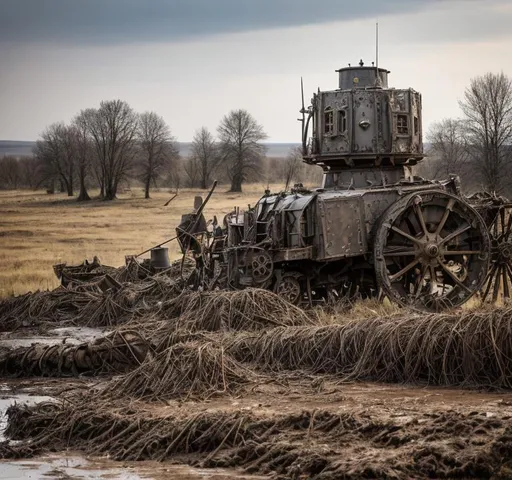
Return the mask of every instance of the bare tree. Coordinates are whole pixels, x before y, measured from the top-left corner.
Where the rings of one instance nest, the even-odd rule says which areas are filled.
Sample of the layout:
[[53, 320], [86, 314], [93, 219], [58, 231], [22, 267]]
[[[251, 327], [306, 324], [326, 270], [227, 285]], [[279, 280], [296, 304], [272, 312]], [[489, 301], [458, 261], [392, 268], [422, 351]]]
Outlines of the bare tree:
[[265, 148], [260, 142], [268, 137], [261, 126], [257, 123], [250, 113], [243, 109], [233, 110], [223, 117], [218, 128], [218, 134], [220, 142], [220, 150], [223, 161], [228, 165], [228, 175], [231, 181], [231, 192], [241, 192], [243, 183], [247, 178], [247, 174], [252, 170], [258, 169], [260, 160], [265, 155]]
[[74, 119], [72, 124], [74, 131], [74, 136], [77, 161], [77, 167], [79, 186], [79, 193], [77, 201], [89, 201], [90, 197], [87, 191], [86, 182], [90, 172], [93, 152], [93, 147], [91, 138], [89, 134], [91, 122], [93, 121], [95, 109], [87, 109], [81, 111]]
[[469, 87], [465, 89], [464, 98], [460, 102], [460, 106], [465, 116], [472, 149], [475, 166], [480, 174], [487, 189], [491, 191], [499, 193], [503, 190], [509, 172], [510, 154], [509, 144], [512, 139], [512, 80], [503, 73], [498, 74], [488, 73], [487, 74], [471, 79]]
[[182, 161], [181, 157], [178, 156], [171, 165], [164, 180], [165, 185], [170, 187], [174, 189], [178, 192], [180, 187], [181, 187], [183, 174]]
[[0, 187], [8, 189], [17, 189], [20, 185], [22, 177], [20, 165], [18, 159], [14, 157], [10, 156], [5, 156], [0, 159]]
[[467, 173], [470, 161], [470, 150], [464, 124], [461, 120], [448, 118], [433, 124], [427, 134], [427, 140], [431, 145], [429, 153], [434, 157], [429, 162], [431, 169], [431, 174], [434, 179], [447, 178], [451, 174], [462, 176]]
[[218, 146], [215, 141], [213, 136], [206, 127], [203, 127], [195, 133], [192, 144], [192, 156], [195, 162], [200, 180], [200, 188], [207, 189], [210, 184], [212, 174], [221, 162], [222, 158], [220, 154]]
[[185, 174], [186, 185], [190, 187], [197, 187], [200, 183], [200, 167], [199, 160], [194, 156], [190, 156], [184, 160], [182, 167]]
[[102, 197], [106, 200], [115, 200], [120, 182], [124, 179], [132, 168], [135, 151], [135, 141], [137, 129], [137, 115], [126, 102], [119, 100], [100, 102], [100, 108], [91, 113], [89, 128], [89, 132], [92, 138], [97, 163], [96, 170], [100, 185]]
[[45, 165], [44, 176], [46, 180], [57, 179], [69, 196], [73, 196], [74, 190], [75, 161], [74, 138], [74, 131], [70, 128], [61, 122], [55, 123], [46, 128], [37, 142], [34, 151], [35, 156]]
[[150, 185], [156, 181], [166, 167], [170, 167], [171, 162], [179, 155], [179, 149], [165, 120], [154, 112], [145, 112], [139, 116], [137, 136], [141, 153], [142, 167], [142, 179], [144, 183], [146, 199], [150, 198]]
[[285, 191], [288, 189], [292, 181], [297, 181], [297, 182], [301, 180], [300, 176], [303, 163], [302, 154], [302, 148], [298, 147], [292, 147], [286, 157], [282, 162], [282, 174], [283, 180], [285, 184]]
[[22, 181], [22, 184], [26, 187], [33, 189], [37, 188], [41, 182], [40, 165], [36, 158], [32, 156], [33, 157], [23, 157], [18, 160], [18, 162], [20, 169]]

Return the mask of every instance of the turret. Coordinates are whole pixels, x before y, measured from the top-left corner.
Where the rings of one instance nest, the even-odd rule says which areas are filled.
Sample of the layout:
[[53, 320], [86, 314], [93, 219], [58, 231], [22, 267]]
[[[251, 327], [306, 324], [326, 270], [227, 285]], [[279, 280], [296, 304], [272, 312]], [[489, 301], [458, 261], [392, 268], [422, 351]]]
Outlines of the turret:
[[339, 90], [349, 90], [355, 88], [370, 88], [375, 87], [388, 88], [388, 74], [391, 72], [382, 68], [377, 68], [373, 66], [365, 66], [361, 59], [358, 67], [346, 67], [336, 70], [339, 75]]
[[[421, 94], [411, 89], [397, 89], [388, 87], [388, 70], [371, 66], [364, 66], [362, 60], [357, 67], [350, 66], [336, 70], [339, 75], [339, 88], [331, 91], [318, 91], [311, 100], [311, 105], [307, 111], [309, 118], [304, 124], [303, 139], [304, 159], [307, 163], [319, 165], [327, 172], [341, 172], [345, 170], [376, 169], [399, 170], [390, 174], [394, 179], [404, 175], [402, 166], [414, 165], [423, 158], [421, 109]], [[308, 130], [311, 125], [311, 138]]]

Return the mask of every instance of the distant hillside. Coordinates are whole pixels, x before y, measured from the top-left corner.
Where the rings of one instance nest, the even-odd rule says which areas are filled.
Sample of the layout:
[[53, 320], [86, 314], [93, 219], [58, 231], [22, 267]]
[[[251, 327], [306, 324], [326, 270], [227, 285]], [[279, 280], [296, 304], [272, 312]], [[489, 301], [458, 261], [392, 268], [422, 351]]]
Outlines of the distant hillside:
[[18, 141], [0, 140], [0, 156], [28, 156], [32, 155], [32, 149], [36, 142], [26, 141]]
[[[28, 156], [32, 155], [32, 149], [36, 142], [26, 141], [20, 141], [0, 140], [0, 157], [12, 155], [13, 156]], [[267, 143], [267, 156], [272, 157], [285, 157], [291, 148], [299, 145], [300, 144], [288, 143]], [[181, 156], [185, 157], [190, 155], [191, 147], [191, 142], [179, 142]]]

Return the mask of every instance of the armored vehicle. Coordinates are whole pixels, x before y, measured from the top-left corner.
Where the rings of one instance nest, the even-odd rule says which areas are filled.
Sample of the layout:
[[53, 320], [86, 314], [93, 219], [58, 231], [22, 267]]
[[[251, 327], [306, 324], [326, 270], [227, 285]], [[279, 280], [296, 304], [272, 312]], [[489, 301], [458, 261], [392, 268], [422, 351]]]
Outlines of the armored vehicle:
[[183, 251], [193, 249], [198, 260], [198, 282], [208, 287], [244, 288], [250, 286], [272, 289], [293, 303], [306, 302], [312, 303], [330, 296], [385, 296], [401, 304], [423, 311], [437, 311], [461, 305], [479, 291], [495, 300], [500, 292], [508, 297], [512, 271], [508, 262], [512, 254], [510, 205], [496, 196], [484, 195], [469, 199], [462, 196], [458, 178], [453, 176], [442, 181], [427, 180], [415, 175], [415, 167], [423, 158], [421, 94], [413, 90], [388, 87], [389, 70], [365, 65], [361, 61], [359, 65], [338, 69], [339, 88], [315, 93], [308, 108], [301, 107], [303, 161], [323, 169], [323, 185], [311, 191], [298, 184], [291, 191], [272, 194], [268, 190], [255, 206], [244, 211], [236, 209], [219, 225], [215, 220], [211, 234], [197, 228], [200, 219], [194, 214], [187, 216], [177, 231]]

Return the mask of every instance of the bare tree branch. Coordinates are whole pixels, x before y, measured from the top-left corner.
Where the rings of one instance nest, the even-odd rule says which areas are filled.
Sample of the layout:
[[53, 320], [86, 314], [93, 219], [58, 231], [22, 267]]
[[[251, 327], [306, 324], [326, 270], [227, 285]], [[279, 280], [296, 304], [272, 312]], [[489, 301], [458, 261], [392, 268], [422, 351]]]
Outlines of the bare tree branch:
[[465, 91], [464, 98], [459, 104], [465, 116], [470, 143], [472, 160], [477, 171], [481, 176], [486, 189], [492, 192], [501, 193], [507, 185], [507, 178], [510, 171], [510, 143], [512, 139], [512, 80], [503, 73], [498, 74], [488, 73], [486, 75], [474, 78], [470, 81], [470, 85]]
[[247, 179], [247, 175], [249, 171], [258, 169], [260, 161], [266, 151], [265, 146], [258, 143], [267, 138], [262, 126], [257, 123], [250, 113], [245, 110], [240, 109], [234, 110], [224, 116], [217, 130], [220, 142], [220, 149], [223, 162], [225, 162], [228, 168], [228, 175], [231, 180], [231, 191], [236, 192], [241, 192], [243, 182]]
[[158, 116], [155, 112], [146, 112], [139, 115], [137, 138], [140, 151], [140, 155], [142, 171], [142, 178], [145, 188], [145, 199], [150, 198], [150, 184], [155, 182], [164, 169], [170, 170], [171, 164], [179, 155], [179, 149], [177, 144], [172, 136], [169, 128], [162, 117]]

